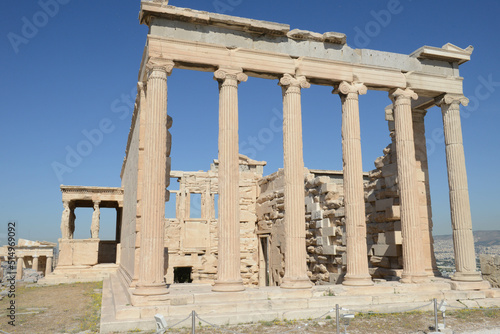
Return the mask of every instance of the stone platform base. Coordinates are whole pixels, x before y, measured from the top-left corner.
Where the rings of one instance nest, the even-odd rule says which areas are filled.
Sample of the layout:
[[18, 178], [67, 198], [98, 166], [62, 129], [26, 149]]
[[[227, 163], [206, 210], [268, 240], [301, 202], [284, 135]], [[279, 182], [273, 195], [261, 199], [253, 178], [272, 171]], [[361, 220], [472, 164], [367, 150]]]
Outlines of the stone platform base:
[[[485, 307], [500, 306], [500, 289], [491, 289], [487, 282], [467, 283], [457, 283], [446, 279], [438, 278], [427, 284], [402, 284], [398, 282], [381, 282], [369, 287], [351, 287], [339, 285], [316, 286], [311, 289], [297, 290], [282, 289], [278, 287], [246, 288], [244, 292], [211, 292], [211, 285], [191, 284], [178, 284], [170, 286], [167, 300], [158, 301], [156, 305], [132, 306], [130, 297], [134, 290], [126, 287], [124, 282], [115, 274], [104, 280], [101, 316], [101, 333], [110, 333], [114, 331], [125, 331], [134, 329], [155, 330], [154, 314], [161, 313], [170, 325], [186, 318], [194, 309], [202, 319], [217, 324], [234, 324], [281, 319], [299, 319], [316, 318], [331, 310], [331, 316], [335, 317], [335, 304], [353, 311], [376, 311], [381, 312], [404, 311], [428, 304], [423, 310], [433, 310], [434, 305], [429, 303], [436, 297], [439, 301], [445, 299], [450, 307]], [[189, 326], [189, 320], [179, 326]]]
[[116, 273], [118, 269], [118, 265], [114, 264], [100, 264], [92, 266], [69, 266], [65, 267], [59, 266], [54, 270], [54, 272], [39, 280], [37, 284], [46, 285], [51, 285], [81, 282], [86, 282], [101, 281], [106, 278], [108, 278], [111, 274]]

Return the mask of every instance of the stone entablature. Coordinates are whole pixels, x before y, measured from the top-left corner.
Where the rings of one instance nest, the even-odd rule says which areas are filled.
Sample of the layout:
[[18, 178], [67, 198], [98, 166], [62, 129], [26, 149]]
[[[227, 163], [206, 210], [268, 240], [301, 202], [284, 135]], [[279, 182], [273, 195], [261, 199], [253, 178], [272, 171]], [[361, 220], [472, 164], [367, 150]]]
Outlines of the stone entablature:
[[61, 185], [60, 187], [62, 194], [62, 200], [65, 201], [77, 202], [79, 207], [92, 207], [94, 206], [93, 202], [97, 201], [101, 202], [100, 207], [112, 207], [123, 206], [123, 195], [124, 191], [122, 188], [110, 187], [99, 187], [77, 186], [69, 186]]
[[[410, 55], [392, 53], [366, 49], [353, 49], [344, 43], [344, 35], [337, 33], [300, 33], [296, 30], [290, 31], [289, 25], [247, 19], [171, 6], [155, 2], [142, 1], [141, 7], [140, 21], [151, 26], [147, 49], [149, 57], [162, 57], [182, 62], [175, 67], [199, 69], [200, 66], [237, 66], [243, 68], [249, 76], [280, 78], [283, 74], [300, 72], [312, 84], [325, 84], [344, 81], [350, 82], [357, 81], [361, 82], [369, 88], [389, 89], [410, 87], [420, 95], [428, 97], [436, 97], [443, 93], [462, 94], [462, 80], [459, 76], [458, 67], [449, 66], [449, 63], [463, 63], [469, 59], [473, 48], [462, 49], [449, 43], [440, 48], [424, 46]], [[139, 78], [144, 78], [146, 72], [142, 66]], [[190, 29], [195, 25], [197, 29]], [[147, 63], [143, 59], [143, 66]], [[169, 50], [167, 55], [164, 50]]]

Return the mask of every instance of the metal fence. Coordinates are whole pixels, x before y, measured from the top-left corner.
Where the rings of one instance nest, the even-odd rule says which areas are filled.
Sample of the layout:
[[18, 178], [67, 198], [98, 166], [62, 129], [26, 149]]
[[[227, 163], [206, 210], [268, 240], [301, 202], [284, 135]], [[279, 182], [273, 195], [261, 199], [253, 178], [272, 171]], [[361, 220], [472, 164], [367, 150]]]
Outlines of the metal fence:
[[[378, 314], [405, 313], [417, 311], [428, 307], [434, 305], [433, 311], [434, 321], [433, 326], [429, 326], [435, 331], [428, 334], [437, 333], [441, 329], [446, 328], [446, 313], [447, 309], [466, 310], [481, 310], [485, 311], [500, 310], [500, 308], [475, 308], [451, 306], [444, 300], [438, 302], [436, 298], [432, 301], [419, 306], [403, 310], [378, 312], [374, 311], [365, 311], [342, 307], [338, 304], [333, 308], [327, 311], [318, 317], [310, 320], [285, 331], [275, 333], [282, 334], [302, 331], [306, 331], [308, 327], [322, 319], [328, 317], [331, 313], [335, 313], [336, 333], [347, 333], [347, 329], [357, 314]], [[221, 327], [202, 318], [194, 309], [186, 318], [173, 324], [168, 326], [162, 315], [158, 314], [155, 317], [157, 326], [157, 330], [155, 334], [163, 334], [183, 323], [191, 319], [191, 333], [196, 334], [196, 319], [201, 323], [205, 324], [224, 333], [243, 334], [237, 331]], [[441, 319], [442, 323], [439, 322], [439, 313], [441, 313]]]

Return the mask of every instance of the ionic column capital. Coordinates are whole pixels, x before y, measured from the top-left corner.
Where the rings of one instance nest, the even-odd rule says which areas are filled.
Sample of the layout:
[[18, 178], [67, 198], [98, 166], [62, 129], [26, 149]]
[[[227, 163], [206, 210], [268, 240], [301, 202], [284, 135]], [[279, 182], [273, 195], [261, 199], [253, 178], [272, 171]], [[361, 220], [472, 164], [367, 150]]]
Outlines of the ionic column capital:
[[291, 88], [309, 88], [310, 84], [305, 76], [293, 76], [287, 73], [283, 75], [279, 82], [279, 85], [285, 88], [288, 86]]
[[424, 122], [424, 119], [427, 113], [427, 110], [423, 109], [415, 109], [413, 110], [412, 111], [412, 117], [414, 122]]
[[367, 88], [363, 83], [355, 82], [351, 83], [344, 81], [343, 81], [334, 89], [333, 94], [345, 95], [354, 94], [359, 95], [363, 95], [367, 93]]
[[450, 106], [454, 106], [459, 107], [460, 104], [464, 106], [467, 106], [470, 100], [463, 95], [455, 94], [445, 94], [440, 96], [435, 99], [437, 105], [441, 107]]
[[404, 89], [398, 88], [389, 91], [389, 96], [394, 103], [395, 107], [397, 105], [401, 105], [405, 104], [407, 105], [411, 105], [411, 99], [417, 100], [418, 96], [412, 89], [408, 88]]
[[149, 76], [150, 76], [156, 71], [165, 72], [166, 76], [170, 76], [175, 65], [173, 61], [162, 58], [156, 57], [154, 57], [149, 59], [146, 65], [146, 68]]
[[248, 77], [244, 72], [243, 74], [243, 69], [239, 68], [230, 68], [220, 67], [219, 69], [214, 72], [214, 80], [218, 81], [222, 84], [229, 84], [236, 85], [240, 83], [241, 82], [246, 82], [248, 78]]

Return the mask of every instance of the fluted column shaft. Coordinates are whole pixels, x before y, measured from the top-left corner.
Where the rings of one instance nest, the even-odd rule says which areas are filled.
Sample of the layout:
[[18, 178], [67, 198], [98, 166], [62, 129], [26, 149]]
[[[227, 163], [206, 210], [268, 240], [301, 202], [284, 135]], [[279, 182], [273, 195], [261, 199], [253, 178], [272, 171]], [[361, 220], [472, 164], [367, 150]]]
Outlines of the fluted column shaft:
[[372, 285], [371, 277], [369, 273], [368, 264], [366, 236], [366, 223], [361, 148], [360, 129], [359, 106], [359, 94], [366, 94], [367, 90], [366, 86], [360, 83], [352, 83], [342, 82], [336, 91], [340, 96], [342, 104], [342, 138], [343, 160], [343, 176], [344, 190], [347, 260], [347, 271], [343, 283], [345, 285]]
[[213, 287], [213, 291], [241, 291], [245, 289], [241, 278], [240, 257], [239, 184], [239, 160], [238, 137], [238, 83], [247, 80], [247, 76], [239, 69], [226, 69], [221, 68], [214, 73], [214, 77], [219, 83], [219, 168], [218, 172], [219, 194], [218, 239], [218, 256], [217, 279]]
[[48, 256], [46, 261], [46, 265], [45, 276], [50, 275], [48, 274], [52, 273], [52, 267], [53, 257], [52, 256]]
[[146, 66], [149, 70], [147, 84], [147, 108], [144, 115], [145, 131], [144, 159], [142, 193], [142, 210], [140, 236], [140, 253], [139, 280], [134, 295], [156, 295], [168, 293], [164, 281], [164, 217], [166, 193], [167, 125], [167, 76], [171, 74], [174, 65], [173, 62], [160, 59], [151, 59]]
[[403, 245], [403, 270], [401, 282], [406, 283], [417, 283], [427, 281], [428, 279], [422, 257], [422, 235], [419, 216], [419, 209], [417, 193], [416, 170], [415, 150], [411, 106], [411, 98], [415, 99], [419, 96], [408, 88], [404, 90], [400, 89], [396, 89], [390, 92], [390, 96], [394, 102], [394, 111], [397, 165], [401, 207], [401, 218]]
[[33, 255], [32, 269], [36, 271], [38, 271], [39, 263], [39, 258], [36, 254], [34, 257]]
[[283, 139], [284, 161], [284, 208], [285, 212], [284, 217], [285, 243], [285, 273], [281, 288], [310, 288], [312, 285], [307, 275], [306, 257], [305, 226], [304, 177], [303, 147], [302, 138], [301, 95], [301, 88], [311, 87], [304, 76], [294, 77], [286, 73], [281, 79], [279, 84], [282, 86], [283, 98]]
[[23, 265], [24, 259], [22, 256], [17, 258], [16, 273], [16, 280], [21, 280], [23, 276]]
[[448, 176], [450, 203], [455, 259], [456, 272], [452, 278], [453, 280], [464, 281], [481, 281], [481, 275], [476, 269], [476, 260], [469, 197], [462, 133], [460, 114], [460, 104], [468, 106], [468, 99], [462, 96], [447, 94], [437, 103], [442, 107], [445, 142]]

